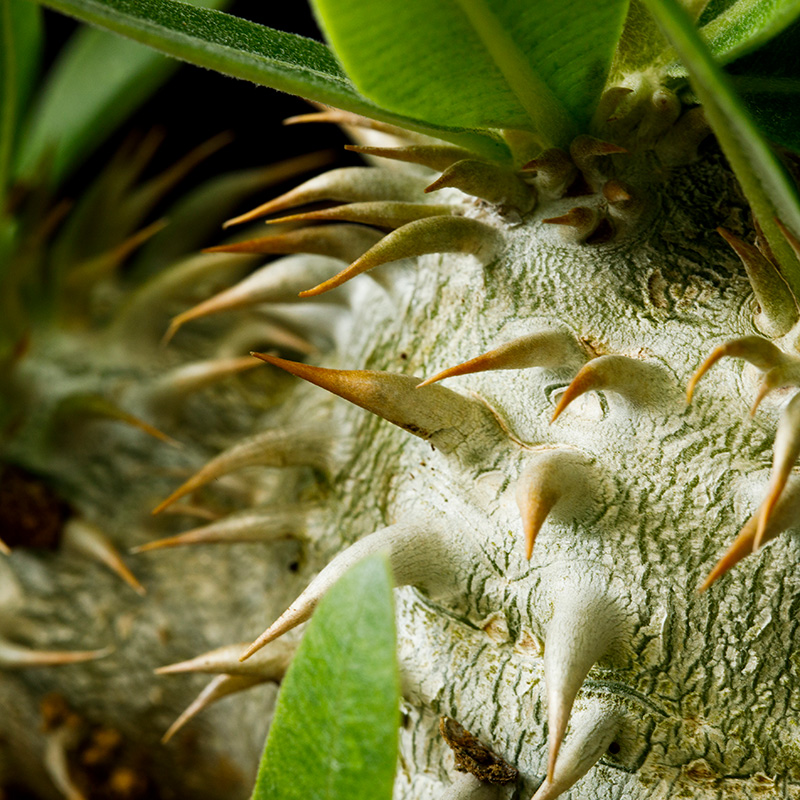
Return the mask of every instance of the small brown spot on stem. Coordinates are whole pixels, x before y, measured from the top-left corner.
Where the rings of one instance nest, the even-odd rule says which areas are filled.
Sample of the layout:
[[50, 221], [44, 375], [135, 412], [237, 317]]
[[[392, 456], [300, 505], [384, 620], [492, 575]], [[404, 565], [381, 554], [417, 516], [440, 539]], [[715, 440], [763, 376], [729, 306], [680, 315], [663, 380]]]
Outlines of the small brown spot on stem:
[[443, 716], [440, 720], [440, 733], [453, 751], [455, 758], [455, 767], [457, 771], [470, 773], [482, 781], [495, 784], [508, 784], [516, 781], [518, 774], [517, 769], [498, 757], [481, 742], [456, 721], [449, 717]]

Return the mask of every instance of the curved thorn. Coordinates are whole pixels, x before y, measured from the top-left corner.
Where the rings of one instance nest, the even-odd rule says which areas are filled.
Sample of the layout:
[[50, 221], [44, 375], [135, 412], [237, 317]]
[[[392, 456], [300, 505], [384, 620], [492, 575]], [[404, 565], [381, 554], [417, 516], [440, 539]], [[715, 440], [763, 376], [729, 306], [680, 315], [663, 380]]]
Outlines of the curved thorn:
[[158, 514], [177, 500], [217, 478], [245, 467], [254, 466], [280, 467], [297, 466], [308, 466], [324, 471], [329, 465], [330, 435], [321, 428], [307, 428], [299, 430], [269, 430], [245, 439], [224, 451], [209, 462], [154, 509], [153, 514]]
[[[703, 592], [742, 560], [755, 552], [754, 544], [756, 540], [761, 509], [749, 518], [734, 541], [709, 574], [697, 592]], [[762, 545], [776, 537], [785, 530], [796, 526], [800, 504], [800, 484], [791, 481], [781, 494], [767, 521], [760, 544]]]
[[81, 663], [106, 657], [113, 652], [113, 647], [108, 647], [92, 651], [48, 651], [36, 650], [12, 643], [0, 636], [0, 667], [7, 669], [20, 669], [45, 666], [57, 666]]
[[370, 370], [339, 370], [316, 367], [260, 353], [251, 353], [257, 358], [324, 389], [424, 439], [429, 440], [439, 449], [446, 453], [451, 452], [469, 437], [485, 420], [480, 404], [438, 385], [418, 389], [419, 379], [414, 377]]
[[146, 590], [123, 561], [120, 554], [103, 532], [95, 526], [79, 518], [72, 517], [65, 524], [62, 531], [62, 546], [82, 555], [99, 562], [116, 574], [135, 591], [142, 596], [146, 595]]
[[475, 159], [465, 159], [452, 164], [432, 183], [424, 189], [427, 193], [450, 187], [458, 189], [471, 196], [477, 197], [495, 205], [512, 207], [523, 213], [530, 211], [536, 204], [536, 193], [534, 187], [525, 183], [517, 174], [509, 169]]
[[707, 371], [724, 357], [731, 357], [742, 358], [763, 371], [770, 369], [787, 362], [788, 358], [778, 347], [763, 337], [755, 336], [746, 336], [729, 341], [715, 348], [694, 374], [687, 387], [687, 403], [691, 402], [697, 384]]
[[46, 742], [42, 762], [46, 772], [53, 784], [66, 800], [88, 800], [75, 784], [70, 774], [67, 752], [75, 746], [79, 731], [68, 719], [65, 723], [45, 735]]
[[593, 359], [584, 365], [564, 392], [551, 418], [552, 424], [576, 398], [589, 391], [606, 390], [613, 391], [632, 401], [645, 404], [656, 403], [669, 396], [668, 379], [661, 367], [655, 364], [631, 357], [618, 355], [605, 355]]
[[445, 204], [430, 204], [384, 201], [372, 202], [354, 203], [342, 205], [331, 208], [291, 215], [270, 220], [269, 223], [281, 223], [301, 221], [336, 221], [351, 222], [384, 228], [395, 229], [411, 222], [430, 217], [462, 214], [461, 206]]
[[545, 633], [544, 668], [548, 707], [548, 759], [547, 782], [554, 783], [558, 755], [569, 720], [574, 700], [590, 669], [618, 643], [627, 629], [626, 616], [614, 599], [593, 586], [577, 584], [568, 591], [560, 592], [553, 615]]
[[308, 123], [329, 123], [338, 125], [364, 128], [388, 134], [400, 138], [408, 140], [428, 138], [415, 133], [382, 121], [374, 120], [351, 112], [343, 111], [339, 109], [330, 108], [319, 112], [313, 112], [289, 117], [283, 120], [284, 125], [290, 125]]
[[762, 504], [759, 515], [757, 532], [753, 544], [753, 552], [758, 550], [764, 538], [770, 517], [783, 491], [800, 452], [800, 392], [790, 400], [782, 414], [776, 431], [772, 471], [766, 497]]
[[373, 533], [356, 542], [340, 553], [315, 577], [309, 585], [281, 616], [242, 653], [239, 660], [244, 661], [266, 645], [310, 618], [317, 605], [327, 591], [348, 569], [368, 556], [380, 551], [387, 551], [396, 586], [414, 585], [423, 586], [430, 584], [438, 585], [442, 583], [441, 565], [449, 562], [442, 559], [443, 540], [440, 531], [434, 527], [414, 522], [396, 524]]
[[303, 253], [327, 256], [349, 262], [357, 258], [365, 252], [381, 238], [382, 233], [360, 225], [338, 224], [326, 226], [301, 228], [284, 233], [208, 248], [203, 252], [212, 253], [221, 253], [280, 254]]
[[774, 337], [782, 336], [790, 330], [798, 318], [797, 304], [789, 288], [776, 267], [756, 248], [720, 226], [716, 229], [738, 256], [744, 267], [760, 310], [758, 315], [759, 327], [765, 333]]
[[231, 219], [224, 224], [225, 228], [294, 207], [320, 201], [357, 202], [385, 200], [400, 201], [413, 201], [422, 196], [426, 181], [420, 177], [372, 167], [344, 167], [326, 172], [309, 180], [280, 196], [244, 214]]
[[580, 135], [571, 142], [569, 150], [571, 158], [578, 169], [582, 174], [591, 188], [596, 190], [603, 181], [603, 176], [601, 168], [603, 159], [609, 156], [619, 154], [626, 154], [630, 152], [623, 147], [596, 138], [588, 135]]
[[568, 187], [575, 180], [577, 169], [567, 153], [557, 147], [545, 151], [536, 158], [524, 165], [522, 169], [523, 178], [528, 180], [526, 173], [533, 173], [531, 180], [541, 195], [551, 198], [561, 197]]
[[[310, 283], [321, 280], [340, 265], [327, 256], [321, 255], [301, 254], [279, 259], [260, 268], [233, 286], [174, 316], [163, 341], [168, 342], [182, 326], [188, 322], [214, 314], [245, 308], [264, 303], [278, 303], [295, 302], [300, 291]], [[361, 245], [370, 246], [381, 237], [377, 232], [363, 229], [367, 234]], [[341, 236], [341, 231], [330, 228], [331, 234], [324, 235]], [[320, 233], [324, 229], [307, 229]], [[358, 244], [359, 235], [351, 244]]]
[[530, 561], [536, 536], [552, 510], [558, 505], [562, 514], [568, 509], [571, 515], [580, 514], [592, 495], [589, 484], [588, 471], [591, 467], [586, 457], [570, 450], [549, 449], [532, 453], [532, 461], [523, 470], [516, 484], [516, 498], [523, 522], [526, 558]]
[[161, 739], [162, 744], [166, 744], [181, 728], [199, 713], [226, 696], [243, 691], [265, 682], [268, 679], [252, 676], [241, 676], [219, 675], [212, 679], [209, 683], [195, 699], [170, 726]]
[[749, 413], [750, 418], [754, 417], [757, 410], [764, 398], [773, 391], [791, 386], [800, 386], [800, 361], [792, 361], [782, 364], [767, 371], [762, 380], [756, 397]]
[[286, 511], [278, 511], [263, 509], [252, 509], [232, 514], [222, 519], [177, 535], [154, 541], [132, 548], [129, 552], [137, 554], [167, 548], [198, 544], [263, 543], [289, 538], [304, 538], [306, 524], [306, 511], [299, 508]]
[[380, 147], [356, 145], [345, 145], [345, 150], [356, 152], [360, 154], [373, 156], [422, 165], [436, 171], [441, 171], [445, 170], [457, 161], [474, 158], [474, 154], [463, 148], [453, 145], [411, 145], [403, 147]]
[[298, 643], [280, 639], [270, 643], [244, 663], [239, 660], [239, 656], [248, 643], [227, 645], [188, 660], [156, 669], [154, 674], [165, 675], [192, 673], [222, 674], [259, 677], [265, 680], [280, 682], [291, 662]]
[[185, 364], [168, 372], [145, 388], [145, 393], [151, 404], [171, 403], [220, 381], [255, 367], [253, 359], [245, 356], [227, 358], [219, 358]]
[[542, 223], [562, 226], [573, 229], [575, 241], [582, 241], [589, 237], [597, 228], [602, 218], [602, 216], [597, 208], [592, 208], [584, 206], [576, 206], [566, 213], [557, 217], [542, 219]]
[[472, 255], [484, 262], [490, 260], [503, 243], [502, 235], [494, 228], [479, 221], [459, 216], [438, 216], [409, 223], [388, 234], [348, 267], [333, 277], [309, 290], [300, 293], [301, 297], [316, 296], [339, 286], [356, 276], [383, 264], [406, 258], [411, 258], [433, 253], [459, 252]]
[[570, 727], [570, 733], [554, 771], [546, 779], [534, 795], [532, 800], [554, 800], [570, 788], [591, 769], [603, 755], [618, 734], [622, 718], [621, 710], [598, 698], [593, 698], [573, 714]]
[[446, 378], [493, 370], [521, 369], [540, 367], [555, 369], [585, 363], [586, 357], [573, 335], [561, 330], [545, 330], [518, 338], [463, 363], [442, 371], [420, 383], [419, 387], [430, 385]]

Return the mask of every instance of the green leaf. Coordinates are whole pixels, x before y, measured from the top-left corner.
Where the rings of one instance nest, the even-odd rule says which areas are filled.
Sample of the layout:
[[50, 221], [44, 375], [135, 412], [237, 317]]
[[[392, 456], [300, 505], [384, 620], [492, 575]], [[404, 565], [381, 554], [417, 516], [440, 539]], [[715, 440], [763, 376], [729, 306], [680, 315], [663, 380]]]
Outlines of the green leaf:
[[42, 29], [41, 12], [36, 6], [26, 0], [0, 0], [0, 199], [7, 184], [20, 124], [32, 86], [39, 68], [42, 40]]
[[[701, 27], [700, 33], [714, 56], [722, 63], [727, 63], [766, 44], [792, 24], [800, 15], [800, 0], [737, 0], [711, 20]], [[793, 55], [795, 61], [797, 57], [796, 50]]]
[[796, 152], [800, 152], [800, 59], [797, 55], [800, 50], [800, 22], [796, 22], [768, 45], [728, 66], [728, 70], [749, 111], [771, 140]]
[[675, 0], [646, 0], [648, 7], [688, 70], [693, 89], [703, 105], [707, 118], [719, 141], [728, 160], [736, 175], [771, 248], [777, 259], [783, 275], [796, 297], [800, 297], [800, 263], [775, 224], [775, 217], [780, 218], [791, 230], [800, 236], [800, 202], [787, 176], [733, 89], [730, 81], [715, 61], [688, 17]]
[[358, 564], [334, 585], [316, 610], [282, 686], [251, 800], [391, 800], [396, 765], [399, 700], [399, 680], [395, 651], [396, 641], [391, 576], [387, 558], [377, 555]]
[[169, 55], [219, 72], [398, 125], [452, 141], [491, 157], [506, 158], [509, 150], [494, 135], [437, 126], [382, 109], [359, 94], [325, 45], [299, 36], [278, 31], [222, 12], [194, 7], [178, 0], [40, 0], [43, 4], [82, 20], [127, 36]]
[[441, 124], [486, 128], [507, 128], [534, 131], [544, 143], [567, 145], [571, 136], [587, 124], [601, 92], [627, 8], [627, 0], [561, 0], [557, 2], [525, 2], [505, 0], [314, 0], [323, 28], [355, 84], [367, 97], [394, 111]]
[[[27, 129], [24, 144], [17, 166], [18, 174], [29, 176], [35, 172], [43, 158], [47, 158], [49, 177], [55, 184], [74, 168], [153, 93], [173, 72], [176, 65], [149, 48], [97, 30], [87, 28], [78, 31], [66, 45], [50, 72], [39, 96]], [[218, 7], [226, 4], [231, 0], [192, 0], [196, 5]]]

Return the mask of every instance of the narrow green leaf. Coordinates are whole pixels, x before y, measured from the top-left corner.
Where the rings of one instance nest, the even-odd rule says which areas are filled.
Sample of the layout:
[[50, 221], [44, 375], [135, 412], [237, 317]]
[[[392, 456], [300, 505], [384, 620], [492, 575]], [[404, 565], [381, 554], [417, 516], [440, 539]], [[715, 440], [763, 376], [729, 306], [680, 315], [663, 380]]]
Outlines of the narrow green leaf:
[[399, 681], [395, 650], [396, 642], [391, 576], [387, 558], [379, 555], [357, 564], [329, 592], [315, 612], [282, 687], [251, 800], [387, 800], [391, 798], [396, 765], [399, 698]]
[[736, 175], [785, 277], [795, 296], [800, 298], [800, 263], [775, 224], [775, 217], [779, 218], [792, 230], [800, 236], [800, 202], [787, 176], [733, 89], [730, 81], [715, 61], [688, 17], [675, 0], [645, 0], [650, 10], [688, 70], [692, 87], [703, 106], [707, 117]]
[[313, 0], [323, 27], [359, 90], [379, 104], [396, 112], [442, 124], [484, 128], [508, 128], [532, 131], [548, 144], [567, 144], [571, 136], [587, 124], [601, 92], [625, 15], [628, 0], [562, 0], [558, 2], [524, 2], [509, 0]]
[[26, 0], [0, 0], [0, 198], [7, 184], [20, 124], [32, 86], [38, 72], [42, 41], [42, 29], [41, 12], [36, 6]]
[[[700, 33], [714, 56], [722, 63], [727, 63], [764, 45], [792, 24], [800, 15], [800, 0], [738, 0], [700, 28]], [[793, 58], [797, 59], [796, 51]]]
[[[28, 176], [37, 169], [43, 156], [47, 158], [50, 179], [56, 183], [76, 166], [151, 95], [173, 72], [177, 65], [147, 47], [88, 27], [78, 31], [66, 45], [50, 72], [38, 98], [30, 120], [17, 166], [18, 173]], [[231, 0], [189, 0], [198, 6], [217, 7], [228, 4]]]
[[178, 0], [40, 0], [43, 4], [87, 22], [124, 35], [174, 57], [229, 75], [431, 135], [457, 143], [486, 155], [502, 159], [508, 156], [508, 149], [492, 134], [459, 129], [457, 121], [451, 128], [433, 125], [383, 109], [359, 95], [326, 45], [299, 36], [278, 31], [222, 12], [194, 7]]

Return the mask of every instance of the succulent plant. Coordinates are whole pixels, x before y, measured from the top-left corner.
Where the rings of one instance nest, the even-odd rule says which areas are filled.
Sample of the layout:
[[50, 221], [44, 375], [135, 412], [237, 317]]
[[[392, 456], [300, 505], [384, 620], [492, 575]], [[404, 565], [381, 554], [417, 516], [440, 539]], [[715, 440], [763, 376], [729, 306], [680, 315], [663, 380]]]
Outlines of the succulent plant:
[[[230, 216], [218, 244], [200, 255], [192, 214], [176, 213], [171, 228], [142, 227], [167, 177], [135, 189], [149, 141], [125, 151], [70, 213], [11, 180], [14, 146], [0, 150], [7, 201], [2, 222], [3, 370], [0, 599], [0, 779], [48, 797], [236, 797], [248, 794], [279, 682], [289, 670], [254, 797], [555, 798], [795, 797], [800, 787], [797, 557], [800, 352], [800, 207], [791, 175], [797, 164], [797, 2], [633, 0], [518, 3], [487, 0], [313, 3], [331, 47], [177, 0], [47, 0], [46, 4], [203, 66], [302, 95], [322, 106], [293, 122], [343, 125], [368, 166], [333, 168], [231, 217], [243, 194], [324, 164], [320, 155], [217, 181], [186, 202], [204, 228]], [[396, 775], [394, 742], [365, 700], [396, 680], [386, 662], [379, 568], [349, 569], [383, 552], [393, 572], [402, 714]], [[21, 0], [1, 0], [4, 50], [4, 135], [15, 131], [12, 112], [27, 92], [23, 65], [34, 7]], [[291, 749], [289, 727], [315, 729], [315, 706], [341, 725], [338, 736]], [[370, 785], [362, 766], [387, 755], [394, 787]], [[118, 265], [150, 234], [155, 234], [125, 270]], [[339, 747], [362, 727], [362, 750]]]

